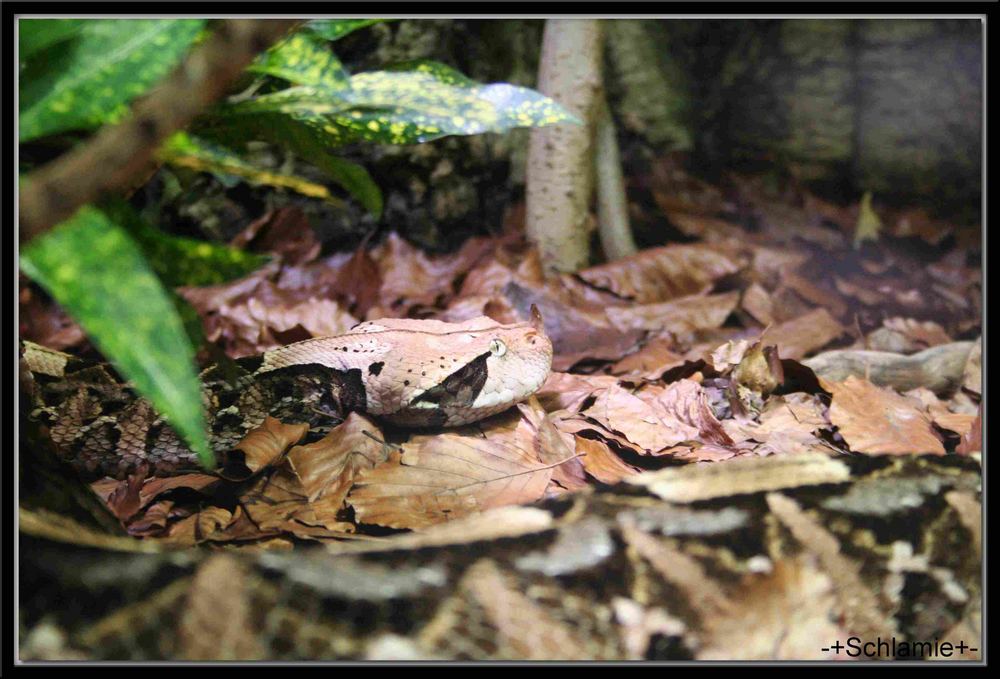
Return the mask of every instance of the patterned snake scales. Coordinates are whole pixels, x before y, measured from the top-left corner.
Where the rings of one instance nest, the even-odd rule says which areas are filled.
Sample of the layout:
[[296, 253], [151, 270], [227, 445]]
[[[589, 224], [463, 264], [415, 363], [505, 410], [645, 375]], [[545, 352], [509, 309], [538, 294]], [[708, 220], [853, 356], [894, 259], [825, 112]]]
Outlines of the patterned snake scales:
[[[379, 416], [393, 424], [410, 427], [463, 425], [493, 415], [530, 396], [543, 384], [551, 368], [552, 344], [544, 333], [540, 315], [534, 307], [530, 322], [502, 325], [485, 316], [454, 324], [433, 320], [389, 319], [363, 322], [344, 335], [306, 340], [236, 361], [235, 370], [214, 366], [202, 372], [203, 398], [211, 446], [221, 458], [270, 415], [286, 422], [306, 422], [314, 429], [338, 423], [352, 410]], [[106, 368], [27, 342], [22, 342], [22, 360], [32, 383], [32, 417], [46, 425], [59, 454], [88, 476], [125, 478], [145, 465], [151, 475], [168, 475], [198, 468], [197, 457], [146, 400], [138, 398]]]

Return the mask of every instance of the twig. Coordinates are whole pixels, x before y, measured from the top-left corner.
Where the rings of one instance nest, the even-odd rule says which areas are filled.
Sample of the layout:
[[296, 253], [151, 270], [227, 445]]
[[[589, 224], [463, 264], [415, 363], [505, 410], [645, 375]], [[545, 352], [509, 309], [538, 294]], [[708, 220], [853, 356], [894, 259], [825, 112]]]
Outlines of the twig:
[[121, 123], [101, 129], [92, 139], [32, 173], [22, 182], [19, 194], [19, 224], [22, 243], [31, 240], [72, 215], [82, 206], [95, 200], [104, 194], [128, 186], [148, 164], [159, 144], [175, 131], [187, 125], [210, 103], [221, 97], [254, 57], [297, 24], [299, 20], [278, 19], [224, 20], [208, 40], [189, 54], [182, 65], [152, 92], [133, 106], [132, 114]]

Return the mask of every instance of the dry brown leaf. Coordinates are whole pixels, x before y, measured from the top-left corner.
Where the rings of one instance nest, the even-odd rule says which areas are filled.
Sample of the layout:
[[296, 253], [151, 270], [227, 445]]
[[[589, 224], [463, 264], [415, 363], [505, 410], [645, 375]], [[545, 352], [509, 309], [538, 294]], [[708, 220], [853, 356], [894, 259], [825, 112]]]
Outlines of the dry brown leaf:
[[252, 249], [259, 252], [273, 252], [281, 255], [284, 262], [291, 264], [302, 264], [317, 258], [322, 245], [317, 239], [305, 214], [296, 206], [287, 206], [267, 213], [247, 226], [243, 231], [231, 240], [230, 244], [236, 247]]
[[445, 433], [431, 437], [418, 437], [404, 445], [402, 455], [393, 452], [387, 461], [360, 475], [348, 497], [348, 502], [355, 510], [358, 521], [398, 528], [421, 528], [492, 507], [533, 502], [541, 498], [557, 465], [541, 463], [533, 449], [495, 442], [476, 437]]
[[946, 403], [942, 401], [930, 390], [924, 387], [919, 387], [903, 393], [908, 397], [921, 404], [934, 423], [939, 427], [956, 433], [962, 436], [968, 434], [976, 418], [976, 413], [952, 412]]
[[[522, 415], [519, 429], [529, 436], [540, 462], [558, 465], [554, 468], [550, 486], [546, 491], [547, 495], [570, 491], [578, 491], [587, 487], [583, 464], [577, 456], [572, 435], [563, 432], [554, 426], [551, 417], [544, 412], [536, 396], [532, 396], [527, 402], [518, 404], [517, 408]], [[499, 442], [496, 438], [490, 436], [490, 441]], [[509, 443], [516, 444], [515, 440]]]
[[230, 539], [225, 535], [225, 529], [233, 522], [234, 514], [223, 508], [212, 506], [204, 509], [195, 514], [180, 520], [170, 525], [167, 535], [163, 538], [164, 542], [179, 546], [192, 546], [206, 540], [226, 540]]
[[930, 418], [911, 400], [889, 389], [879, 387], [861, 378], [850, 376], [843, 382], [826, 382], [833, 396], [829, 412], [830, 419], [852, 451], [873, 454], [918, 454], [922, 453], [945, 454], [942, 443], [933, 430]]
[[741, 308], [757, 321], [765, 326], [769, 325], [775, 322], [775, 317], [774, 302], [768, 292], [759, 284], [754, 282], [744, 291], [740, 304]]
[[969, 430], [963, 437], [956, 449], [956, 453], [963, 455], [970, 455], [976, 453], [981, 453], [983, 449], [982, 442], [982, 435], [983, 431], [982, 420], [982, 405], [980, 405], [978, 413]]
[[288, 454], [288, 463], [299, 479], [318, 521], [327, 527], [335, 528], [342, 523], [336, 520], [337, 513], [341, 510], [345, 498], [360, 471], [370, 469], [386, 460], [390, 447], [380, 441], [384, 438], [376, 424], [358, 413], [350, 413], [347, 419], [319, 441], [311, 444], [292, 447]]
[[547, 412], [552, 412], [562, 410], [577, 411], [587, 398], [596, 392], [605, 390], [618, 383], [618, 378], [606, 375], [581, 375], [552, 371], [536, 394], [537, 398]]
[[295, 424], [286, 424], [275, 418], [268, 416], [265, 420], [264, 424], [248, 433], [233, 449], [244, 453], [242, 462], [253, 474], [258, 471], [277, 462], [288, 448], [301, 440], [310, 427], [307, 423]]
[[338, 294], [348, 301], [348, 308], [359, 318], [365, 318], [368, 311], [378, 303], [382, 280], [380, 270], [365, 247], [364, 241], [355, 251], [350, 258], [339, 270], [334, 281], [334, 287]]
[[525, 314], [531, 305], [536, 305], [544, 320], [545, 330], [553, 345], [554, 356], [552, 364], [553, 370], [566, 371], [582, 360], [616, 360], [634, 348], [645, 334], [639, 330], [621, 330], [612, 326], [608, 320], [605, 312], [571, 306], [544, 290], [524, 287], [513, 281], [503, 289], [503, 294], [512, 307]]
[[586, 415], [611, 430], [620, 433], [646, 453], [656, 453], [683, 441], [692, 441], [698, 439], [699, 429], [692, 425], [667, 416], [663, 409], [642, 399], [617, 385], [613, 386], [598, 395], [593, 405], [585, 411]]
[[733, 382], [765, 397], [785, 381], [781, 362], [775, 347], [766, 345], [761, 341], [755, 343], [747, 349], [739, 363], [733, 370], [731, 376]]
[[716, 280], [736, 272], [742, 267], [735, 253], [724, 253], [718, 245], [712, 246], [692, 244], [688, 245], [672, 245], [648, 249], [610, 263], [589, 268], [578, 272], [579, 276], [590, 284], [641, 304], [668, 301], [680, 297], [708, 292]]
[[684, 355], [675, 352], [675, 342], [671, 339], [664, 337], [653, 337], [645, 343], [641, 349], [626, 356], [610, 367], [609, 372], [614, 375], [631, 376], [654, 380], [659, 379], [667, 370], [682, 365], [685, 361]]
[[603, 484], [614, 484], [629, 476], [639, 473], [639, 469], [624, 462], [619, 456], [615, 454], [605, 442], [577, 435], [575, 435], [575, 451], [580, 457], [584, 470], [591, 476]]
[[712, 412], [702, 387], [692, 380], [685, 379], [674, 383], [666, 388], [650, 387], [634, 395], [616, 384], [598, 395], [593, 405], [585, 411], [586, 415], [614, 432], [618, 432], [647, 453], [654, 454], [684, 441], [703, 441], [729, 446], [732, 442]]
[[685, 336], [700, 330], [714, 329], [720, 327], [734, 310], [739, 299], [739, 291], [712, 295], [691, 295], [660, 303], [607, 308], [607, 318], [618, 328], [624, 331], [638, 329], [657, 331], [667, 330], [676, 335]]
[[[828, 309], [832, 315], [838, 318], [844, 317], [848, 310], [848, 303], [835, 291], [820, 287], [813, 283], [809, 278], [794, 271], [786, 269], [782, 272], [780, 289], [793, 291], [804, 300], [814, 305]], [[777, 320], [785, 320], [787, 316], [776, 319]]]
[[710, 363], [715, 371], [721, 375], [728, 373], [731, 369], [739, 365], [751, 344], [748, 340], [744, 339], [738, 340], [730, 340], [710, 353]]
[[796, 249], [785, 247], [770, 247], [758, 246], [753, 248], [752, 263], [750, 269], [769, 283], [776, 284], [783, 280], [785, 275], [795, 271], [809, 260], [809, 255]]
[[718, 242], [729, 243], [745, 240], [747, 235], [746, 230], [738, 225], [728, 221], [708, 216], [681, 212], [674, 210], [666, 210], [666, 215], [671, 223], [686, 235], [691, 236], [708, 243], [714, 243]]
[[19, 273], [19, 307], [18, 311], [19, 337], [42, 345], [60, 351], [83, 344], [86, 340], [86, 336], [81, 326], [68, 316], [58, 305], [42, 294], [23, 274]]
[[818, 308], [798, 318], [768, 328], [761, 338], [762, 343], [775, 344], [780, 355], [787, 359], [800, 360], [810, 353], [826, 345], [844, 333], [844, 329], [836, 319], [824, 308]]
[[422, 306], [433, 306], [440, 298], [451, 298], [455, 278], [467, 271], [478, 261], [494, 249], [495, 243], [489, 238], [473, 238], [466, 241], [456, 254], [431, 257], [408, 243], [394, 231], [379, 246], [372, 250], [371, 255], [381, 271], [382, 283], [379, 293], [380, 305], [377, 316], [374, 309], [368, 315], [369, 319], [388, 316], [403, 316], [407, 310]]
[[727, 435], [712, 410], [706, 392], [699, 382], [692, 379], [681, 379], [662, 389], [651, 387], [639, 392], [639, 397], [662, 408], [667, 417], [688, 424], [698, 429], [698, 442], [723, 446], [732, 445], [733, 441]]

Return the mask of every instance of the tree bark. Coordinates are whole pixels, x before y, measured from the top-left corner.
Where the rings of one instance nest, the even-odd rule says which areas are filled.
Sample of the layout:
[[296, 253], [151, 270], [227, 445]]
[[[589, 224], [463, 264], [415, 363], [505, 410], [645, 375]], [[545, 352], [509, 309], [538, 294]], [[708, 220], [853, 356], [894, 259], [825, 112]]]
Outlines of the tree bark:
[[604, 253], [609, 261], [625, 257], [638, 252], [632, 234], [629, 219], [627, 198], [615, 123], [605, 99], [602, 95], [597, 118], [595, 136], [595, 167], [598, 213], [598, 231]]
[[547, 272], [574, 271], [588, 264], [589, 250], [587, 223], [593, 182], [592, 138], [596, 108], [601, 87], [601, 46], [599, 21], [590, 19], [551, 19], [546, 22], [539, 73], [538, 89], [561, 104], [582, 121], [583, 125], [561, 124], [532, 130], [529, 147], [526, 198], [526, 233], [539, 249], [543, 265]]

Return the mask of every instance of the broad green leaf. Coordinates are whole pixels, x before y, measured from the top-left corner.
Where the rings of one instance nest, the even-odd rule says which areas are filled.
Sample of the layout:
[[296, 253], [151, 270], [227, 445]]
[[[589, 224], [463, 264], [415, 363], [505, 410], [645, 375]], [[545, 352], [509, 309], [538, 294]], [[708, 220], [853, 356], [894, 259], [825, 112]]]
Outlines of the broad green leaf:
[[467, 135], [488, 132], [502, 132], [517, 127], [529, 127], [579, 121], [554, 101], [530, 89], [502, 83], [487, 85], [452, 84], [428, 72], [401, 72], [384, 71], [359, 74], [351, 77], [349, 89], [330, 92], [318, 87], [298, 86], [219, 108], [218, 115], [228, 117], [261, 114], [283, 114], [323, 132], [327, 146], [333, 146], [362, 141], [396, 144], [418, 143], [449, 135]]
[[86, 20], [82, 19], [20, 19], [18, 23], [19, 53], [19, 60], [23, 62], [42, 50], [75, 37], [81, 31]]
[[440, 62], [424, 59], [416, 59], [391, 64], [385, 67], [385, 70], [395, 72], [404, 71], [423, 73], [431, 76], [441, 82], [452, 85], [474, 87], [480, 84], [469, 78], [456, 69]]
[[307, 28], [328, 41], [335, 41], [354, 31], [367, 26], [385, 21], [385, 19], [317, 19], [307, 23]]
[[294, 175], [286, 174], [255, 166], [228, 149], [182, 133], [177, 133], [170, 138], [158, 152], [158, 157], [165, 162], [178, 167], [185, 167], [196, 171], [239, 177], [253, 184], [288, 188], [304, 195], [336, 204], [342, 202], [333, 196], [327, 187]]
[[248, 70], [252, 72], [274, 76], [298, 85], [308, 85], [330, 89], [342, 89], [348, 86], [348, 75], [337, 58], [322, 39], [311, 33], [301, 30], [273, 46], [266, 52], [258, 57]]
[[120, 372], [168, 420], [209, 468], [215, 464], [207, 440], [202, 409], [201, 391], [194, 363], [194, 352], [168, 293], [151, 270], [141, 251], [125, 230], [97, 208], [85, 206], [74, 217], [22, 248], [20, 263], [22, 270], [46, 289], [81, 325], [95, 344]]
[[21, 75], [19, 131], [19, 140], [24, 141], [73, 129], [92, 129], [121, 116], [126, 110], [126, 104], [164, 77], [182, 58], [205, 24], [203, 19], [158, 19], [152, 20], [94, 19], [85, 21], [74, 39], [54, 45], [31, 58]]
[[[103, 211], [111, 220], [125, 228], [144, 253], [149, 264], [164, 284], [170, 287], [216, 285], [245, 275], [255, 270], [269, 261], [267, 256], [249, 252], [222, 244], [169, 235], [152, 226], [127, 203], [121, 200], [113, 200], [103, 207]], [[189, 323], [191, 318], [183, 318], [184, 322]]]
[[381, 216], [383, 201], [382, 193], [367, 171], [361, 166], [330, 154], [328, 148], [331, 144], [322, 123], [308, 120], [300, 120], [281, 114], [263, 114], [231, 117], [223, 120], [219, 126], [201, 128], [201, 133], [225, 144], [237, 147], [248, 139], [268, 141], [288, 149], [323, 172], [328, 177], [346, 190], [377, 219]]

